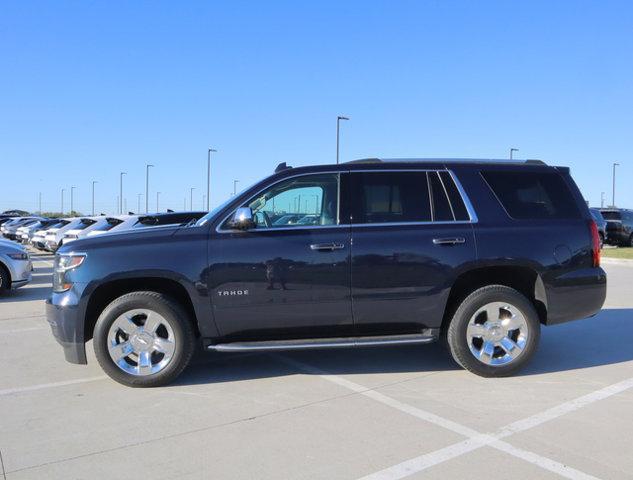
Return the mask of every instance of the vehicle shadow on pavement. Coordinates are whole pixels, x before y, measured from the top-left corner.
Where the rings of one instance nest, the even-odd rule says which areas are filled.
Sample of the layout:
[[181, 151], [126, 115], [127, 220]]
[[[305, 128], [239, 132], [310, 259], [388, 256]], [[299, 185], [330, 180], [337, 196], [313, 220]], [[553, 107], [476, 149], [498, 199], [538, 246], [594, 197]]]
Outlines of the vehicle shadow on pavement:
[[45, 300], [51, 292], [51, 286], [50, 281], [42, 283], [45, 285], [40, 287], [36, 286], [28, 286], [13, 290], [7, 291], [0, 296], [0, 304], [7, 303], [29, 301]]
[[[371, 347], [352, 349], [281, 352], [277, 354], [257, 353], [202, 353], [196, 357], [193, 363], [172, 386], [177, 386], [240, 381], [308, 373], [292, 365], [293, 361], [307, 365], [318, 373], [339, 375], [354, 374], [426, 372], [433, 373], [460, 369], [440, 343], [425, 346]], [[543, 327], [540, 345], [533, 360], [519, 375], [526, 376], [603, 366], [625, 362], [633, 361], [633, 308], [604, 309], [596, 317], [549, 327]], [[283, 358], [290, 360], [284, 363]]]
[[542, 328], [541, 342], [533, 360], [519, 375], [531, 375], [595, 367], [625, 362], [633, 360], [633, 308], [603, 309], [597, 316], [587, 319], [565, 323], [560, 325]]

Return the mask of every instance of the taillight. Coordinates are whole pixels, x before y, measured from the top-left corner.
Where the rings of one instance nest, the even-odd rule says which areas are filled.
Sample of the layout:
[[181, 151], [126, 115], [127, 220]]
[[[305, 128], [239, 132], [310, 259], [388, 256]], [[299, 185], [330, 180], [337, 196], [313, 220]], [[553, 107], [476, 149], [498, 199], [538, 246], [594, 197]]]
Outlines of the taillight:
[[595, 221], [591, 219], [590, 224], [590, 228], [592, 244], [592, 249], [593, 267], [600, 267], [600, 239], [597, 225]]

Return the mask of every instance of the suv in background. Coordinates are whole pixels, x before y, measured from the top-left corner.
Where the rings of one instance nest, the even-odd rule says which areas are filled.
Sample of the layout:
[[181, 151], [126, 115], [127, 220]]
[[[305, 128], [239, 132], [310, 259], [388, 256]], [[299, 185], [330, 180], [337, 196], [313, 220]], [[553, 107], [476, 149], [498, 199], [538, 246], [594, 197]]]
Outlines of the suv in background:
[[[122, 384], [139, 387], [158, 386], [174, 380], [189, 363], [196, 346], [215, 352], [246, 352], [385, 345], [424, 344], [443, 339], [456, 363], [478, 375], [493, 377], [513, 374], [527, 363], [537, 349], [541, 327], [594, 315], [601, 308], [606, 294], [606, 273], [601, 269], [598, 228], [567, 168], [548, 166], [538, 161], [518, 162], [459, 160], [374, 160], [296, 168], [280, 165], [274, 173], [193, 223], [84, 238], [60, 248], [55, 257], [52, 294], [47, 301], [47, 318], [68, 362], [86, 364], [85, 342], [92, 338], [97, 361], [109, 376]], [[307, 224], [274, 224], [298, 203], [316, 217]]]
[[614, 208], [604, 208], [599, 210], [607, 223], [606, 230], [607, 235], [606, 240], [607, 244], [622, 246], [633, 247], [633, 210]]
[[605, 242], [606, 236], [606, 227], [607, 223], [601, 213], [599, 209], [595, 208], [589, 208], [590, 212], [592, 216], [596, 223], [598, 231], [600, 238], [600, 248], [602, 248]]

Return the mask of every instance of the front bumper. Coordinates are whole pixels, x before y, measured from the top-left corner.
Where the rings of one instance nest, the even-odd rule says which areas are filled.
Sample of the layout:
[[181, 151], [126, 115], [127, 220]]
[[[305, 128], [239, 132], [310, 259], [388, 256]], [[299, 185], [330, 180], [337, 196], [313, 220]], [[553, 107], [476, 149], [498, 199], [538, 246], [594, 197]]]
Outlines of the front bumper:
[[51, 327], [53, 335], [59, 344], [63, 347], [65, 359], [70, 363], [81, 364], [87, 364], [85, 345], [84, 328], [85, 310], [79, 301], [75, 286], [70, 291], [62, 293], [53, 293], [46, 301], [46, 314], [47, 320]]
[[32, 268], [33, 270], [31, 259], [23, 261], [14, 261], [10, 264], [11, 276], [11, 288], [16, 289], [21, 287], [31, 282], [32, 278]]

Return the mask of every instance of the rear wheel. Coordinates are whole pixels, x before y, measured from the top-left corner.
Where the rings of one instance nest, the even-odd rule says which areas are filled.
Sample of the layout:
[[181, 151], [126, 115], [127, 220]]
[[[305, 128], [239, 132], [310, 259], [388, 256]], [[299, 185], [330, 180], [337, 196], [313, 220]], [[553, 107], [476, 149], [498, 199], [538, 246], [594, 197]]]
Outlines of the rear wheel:
[[627, 245], [625, 246], [632, 247], [633, 247], [633, 234], [629, 237]]
[[97, 359], [105, 372], [114, 380], [125, 385], [135, 387], [153, 387], [168, 384], [178, 376], [190, 362], [195, 347], [195, 337], [192, 326], [187, 314], [178, 303], [157, 292], [133, 292], [120, 297], [107, 306], [97, 321], [94, 332], [94, 348]]
[[532, 303], [519, 292], [506, 286], [494, 285], [478, 289], [463, 300], [452, 318], [447, 330], [447, 342], [451, 353], [456, 362], [466, 369], [478, 375], [486, 377], [506, 376], [511, 375], [526, 365], [535, 352], [540, 336], [540, 324], [538, 315]]

